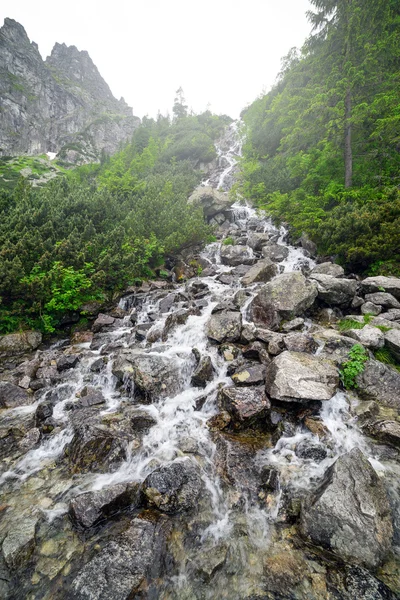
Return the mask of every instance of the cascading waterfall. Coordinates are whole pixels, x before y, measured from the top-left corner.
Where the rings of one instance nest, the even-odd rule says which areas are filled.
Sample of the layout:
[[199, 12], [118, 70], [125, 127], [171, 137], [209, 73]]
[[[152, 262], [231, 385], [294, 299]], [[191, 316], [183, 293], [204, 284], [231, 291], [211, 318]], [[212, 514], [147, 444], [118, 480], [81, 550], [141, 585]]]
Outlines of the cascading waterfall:
[[[46, 535], [46, 528], [62, 522], [57, 533], [60, 541], [52, 560], [59, 560], [64, 565], [85, 553], [84, 545], [67, 525], [68, 502], [79, 493], [106, 489], [112, 485], [136, 482], [140, 483], [158, 467], [188, 459], [200, 468], [204, 489], [194, 516], [182, 518], [182, 534], [175, 533], [177, 547], [171, 571], [159, 584], [152, 597], [175, 600], [261, 598], [263, 569], [280, 515], [283, 488], [294, 489], [301, 495], [313, 487], [337, 457], [355, 447], [360, 448], [370, 459], [377, 471], [396, 470], [390, 459], [384, 460], [360, 431], [354, 418], [350, 415], [348, 397], [341, 391], [325, 403], [320, 413], [321, 424], [327, 433], [325, 441], [298, 424], [287, 431], [276, 441], [267, 436], [251, 439], [225, 439], [225, 460], [233, 463], [232, 478], [238, 477], [227, 486], [221, 475], [221, 447], [209, 427], [210, 420], [217, 414], [217, 394], [221, 386], [232, 383], [227, 373], [228, 364], [206, 336], [206, 324], [218, 303], [229, 302], [241, 287], [238, 276], [228, 285], [217, 278], [223, 273], [231, 273], [233, 269], [221, 264], [219, 241], [204, 249], [201, 257], [216, 269], [213, 275], [201, 278], [204, 293], [200, 309], [172, 331], [164, 341], [157, 339], [151, 343], [145, 338], [141, 341], [132, 336], [132, 323], [128, 314], [119, 328], [110, 332], [106, 341], [95, 350], [83, 343], [79, 348], [81, 362], [66, 381], [54, 385], [40, 397], [40, 404], [50, 399], [54, 406], [53, 414], [54, 430], [38, 445], [10, 464], [6, 463], [0, 482], [5, 503], [12, 507], [0, 524], [0, 535], [33, 504], [37, 514], [44, 515], [48, 524], [39, 535]], [[151, 404], [134, 404], [152, 420], [152, 426], [144, 434], [139, 445], [128, 444], [124, 460], [111, 471], [78, 473], [71, 478], [61, 459], [73, 436], [71, 417], [84, 385], [100, 389], [106, 402], [101, 406], [100, 416], [108, 423], [131, 403], [134, 390], [117, 386], [117, 379], [113, 373], [113, 360], [117, 353], [133, 347], [147, 356], [164, 359], [176, 368], [178, 393], [160, 397]], [[303, 249], [286, 245], [287, 230], [275, 227], [270, 219], [245, 204], [237, 203], [232, 206], [232, 225], [238, 234], [248, 232], [249, 223], [255, 223], [257, 232], [266, 232], [280, 244], [288, 247], [288, 256], [279, 263], [281, 273], [312, 268], [315, 264]], [[137, 306], [134, 295], [123, 297], [119, 307], [135, 315], [135, 323], [150, 326], [147, 332], [163, 331], [168, 314], [160, 314], [160, 300], [153, 294]], [[215, 187], [226, 190], [242, 147], [235, 122], [229, 129], [224, 147], [218, 149], [220, 169], [213, 180]], [[211, 358], [214, 375], [204, 388], [192, 387], [191, 378], [195, 364], [193, 348]], [[261, 501], [254, 487], [254, 477], [264, 468], [277, 469], [280, 480], [276, 491]], [[39, 591], [28, 598], [51, 598], [51, 577], [62, 577], [53, 565], [56, 576], [45, 561], [47, 547], [42, 545], [42, 570], [36, 579]], [[214, 557], [223, 556], [203, 579], [193, 575], [201, 552]], [[322, 451], [319, 460], [298, 457], [295, 447], [306, 440]], [[39, 402], [27, 407], [8, 410], [8, 419], [27, 418], [34, 414]], [[243, 322], [247, 322], [247, 309], [260, 286], [256, 284], [247, 288], [247, 296], [241, 310]], [[173, 305], [178, 312], [186, 303], [187, 283], [174, 286], [174, 293], [183, 299]], [[91, 368], [101, 358], [107, 362], [98, 374]], [[66, 549], [66, 540], [72, 540], [70, 550]], [[65, 566], [64, 576], [68, 582], [68, 570]]]

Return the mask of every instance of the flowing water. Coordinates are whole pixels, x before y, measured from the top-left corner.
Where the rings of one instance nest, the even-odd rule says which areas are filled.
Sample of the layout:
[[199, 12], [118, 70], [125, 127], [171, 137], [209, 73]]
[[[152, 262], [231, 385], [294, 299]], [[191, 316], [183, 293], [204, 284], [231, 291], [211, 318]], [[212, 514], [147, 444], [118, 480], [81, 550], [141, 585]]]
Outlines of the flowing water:
[[[220, 274], [228, 274], [234, 270], [221, 264], [219, 241], [204, 248], [202, 259], [214, 268], [214, 275], [195, 280], [202, 283], [203, 294], [199, 311], [173, 330], [165, 341], [138, 341], [132, 333], [132, 324], [127, 315], [118, 328], [107, 334], [104, 344], [93, 350], [87, 342], [74, 349], [80, 353], [80, 364], [68, 372], [68, 379], [49, 388], [30, 406], [3, 411], [1, 424], [32, 419], [39, 403], [51, 400], [54, 406], [52, 432], [25, 454], [4, 463], [1, 478], [2, 504], [9, 507], [0, 522], [1, 538], [20, 519], [33, 514], [41, 524], [37, 533], [36, 562], [24, 576], [29, 583], [13, 589], [9, 598], [73, 598], [59, 586], [68, 585], [70, 573], [74, 573], [90, 548], [88, 538], [74, 531], [67, 516], [69, 499], [85, 491], [98, 490], [116, 483], [141, 482], [157, 467], [176, 461], [190, 460], [200, 467], [204, 490], [195, 512], [177, 518], [170, 544], [174, 562], [151, 597], [167, 599], [237, 599], [261, 596], [264, 564], [285, 517], [284, 498], [289, 492], [300, 497], [314, 485], [337, 457], [354, 447], [362, 449], [379, 472], [394, 468], [359, 431], [349, 409], [349, 399], [340, 391], [321, 409], [320, 420], [327, 433], [323, 441], [300, 424], [290, 424], [278, 441], [268, 434], [224, 436], [211, 430], [207, 423], [217, 412], [217, 393], [221, 385], [232, 383], [226, 371], [229, 365], [206, 336], [206, 324], [217, 303], [230, 301], [241, 288], [240, 279], [234, 276], [230, 285], [219, 281]], [[85, 384], [101, 389], [106, 402], [101, 408], [101, 416], [110, 423], [132, 403], [133, 390], [118, 386], [112, 371], [113, 360], [121, 350], [134, 347], [153, 357], [164, 357], [179, 372], [178, 391], [149, 404], [137, 405], [155, 421], [139, 443], [130, 443], [124, 462], [109, 472], [70, 475], [63, 455], [73, 437], [71, 415]], [[138, 324], [153, 323], [149, 332], [162, 331], [169, 313], [181, 310], [192, 282], [174, 286], [173, 292], [183, 299], [175, 303], [168, 314], [160, 312], [160, 303], [166, 295], [150, 294], [137, 306], [134, 296], [124, 296], [119, 307], [134, 313]], [[247, 235], [249, 229], [267, 233], [280, 244], [286, 245], [287, 230], [274, 227], [270, 220], [247, 205], [238, 203], [232, 206], [231, 230], [237, 235]], [[240, 151], [240, 141], [235, 123], [218, 151], [220, 168], [213, 180], [221, 190], [227, 188]], [[191, 386], [191, 378], [195, 364], [193, 348], [211, 357], [215, 375], [204, 389]], [[289, 247], [288, 257], [280, 263], [281, 272], [312, 268], [314, 264], [302, 248]], [[279, 485], [274, 492], [261, 495], [258, 480], [263, 468], [279, 471]], [[305, 440], [324, 450], [319, 460], [297, 457], [296, 447]], [[244, 323], [248, 318], [248, 306], [261, 284], [246, 287], [247, 296], [241, 308]], [[103, 356], [109, 361], [98, 374], [90, 368]], [[45, 351], [49, 355], [59, 352], [59, 344]], [[101, 531], [97, 530], [93, 540], [101, 545]]]

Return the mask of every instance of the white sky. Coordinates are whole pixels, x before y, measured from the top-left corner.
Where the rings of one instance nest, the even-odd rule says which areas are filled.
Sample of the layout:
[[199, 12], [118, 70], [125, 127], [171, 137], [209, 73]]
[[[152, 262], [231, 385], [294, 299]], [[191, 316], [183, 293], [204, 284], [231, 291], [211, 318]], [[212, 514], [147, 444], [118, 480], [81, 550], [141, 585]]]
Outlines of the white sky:
[[2, 0], [0, 4], [0, 26], [5, 17], [13, 18], [24, 26], [31, 41], [38, 43], [42, 56], [47, 57], [55, 42], [78, 46], [78, 50], [87, 50], [95, 64], [117, 98], [123, 96], [137, 116], [156, 116], [158, 109], [164, 114], [172, 107], [175, 91], [182, 85], [187, 102], [196, 112], [205, 110], [209, 102], [212, 111], [218, 114], [225, 113], [236, 118], [241, 110], [264, 90], [271, 87], [280, 68], [280, 59], [294, 46], [301, 46], [311, 29], [304, 14], [310, 7], [309, 0], [173, 0], [69, 0], [65, 2], [50, 0]]

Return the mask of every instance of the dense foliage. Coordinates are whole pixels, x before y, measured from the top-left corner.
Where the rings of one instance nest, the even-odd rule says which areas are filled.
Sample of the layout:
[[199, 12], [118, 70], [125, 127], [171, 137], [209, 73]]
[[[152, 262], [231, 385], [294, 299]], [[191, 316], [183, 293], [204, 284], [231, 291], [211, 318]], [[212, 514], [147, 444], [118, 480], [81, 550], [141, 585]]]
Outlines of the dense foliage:
[[255, 101], [243, 114], [247, 138], [241, 172], [241, 193], [267, 209], [275, 218], [288, 221], [296, 234], [307, 232], [317, 244], [320, 252], [337, 256], [339, 261], [351, 270], [400, 274], [400, 9], [397, 0], [310, 0], [317, 12], [308, 14], [314, 30], [301, 51], [292, 49], [283, 61], [282, 71], [274, 88], [266, 95]]
[[215, 155], [213, 141], [227, 124], [228, 118], [214, 116], [207, 112], [198, 116], [183, 114], [171, 121], [162, 115], [156, 120], [145, 118], [128, 146], [102, 164], [81, 167], [52, 181], [42, 189], [33, 189], [22, 177], [14, 191], [0, 191], [0, 332], [7, 332], [23, 326], [38, 327], [46, 331], [54, 331], [66, 311], [76, 311], [89, 301], [108, 299], [138, 278], [152, 276], [155, 268], [163, 263], [164, 256], [204, 240], [211, 233], [203, 218], [202, 210], [187, 204], [187, 198], [201, 179], [200, 164], [210, 161]]

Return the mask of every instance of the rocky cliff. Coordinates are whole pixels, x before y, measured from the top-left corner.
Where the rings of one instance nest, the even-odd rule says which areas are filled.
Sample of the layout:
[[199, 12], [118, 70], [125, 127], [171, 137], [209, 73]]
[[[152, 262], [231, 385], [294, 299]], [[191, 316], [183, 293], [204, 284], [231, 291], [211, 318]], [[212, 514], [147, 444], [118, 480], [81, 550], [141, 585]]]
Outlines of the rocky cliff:
[[114, 96], [86, 51], [80, 51], [75, 47], [56, 43], [50, 56], [44, 62], [36, 44], [30, 41], [22, 25], [11, 19], [6, 19], [0, 31], [0, 156], [26, 154], [58, 153], [58, 157], [66, 164], [79, 164], [99, 160], [102, 153], [111, 154], [117, 150], [121, 142], [127, 141], [141, 121], [132, 115], [132, 110], [122, 98], [118, 101]]

